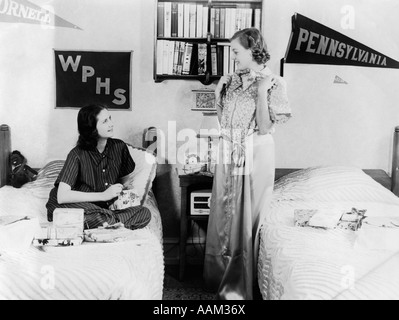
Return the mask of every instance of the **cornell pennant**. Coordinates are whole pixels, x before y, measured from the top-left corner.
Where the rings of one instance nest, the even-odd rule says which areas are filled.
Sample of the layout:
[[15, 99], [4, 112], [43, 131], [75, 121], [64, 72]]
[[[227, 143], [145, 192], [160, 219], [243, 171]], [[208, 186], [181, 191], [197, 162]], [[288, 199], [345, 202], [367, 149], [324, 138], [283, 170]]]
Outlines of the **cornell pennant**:
[[24, 5], [16, 1], [10, 0], [0, 0], [0, 14], [4, 14], [15, 17], [28, 19], [38, 21], [42, 23], [49, 24], [50, 22], [50, 15], [48, 11], [43, 9], [39, 10]]
[[339, 41], [302, 28], [301, 27], [295, 51], [301, 51], [301, 45], [306, 44], [306, 53], [311, 53], [339, 58], [343, 58], [347, 60], [357, 61], [381, 66], [387, 66], [386, 57], [360, 49]]

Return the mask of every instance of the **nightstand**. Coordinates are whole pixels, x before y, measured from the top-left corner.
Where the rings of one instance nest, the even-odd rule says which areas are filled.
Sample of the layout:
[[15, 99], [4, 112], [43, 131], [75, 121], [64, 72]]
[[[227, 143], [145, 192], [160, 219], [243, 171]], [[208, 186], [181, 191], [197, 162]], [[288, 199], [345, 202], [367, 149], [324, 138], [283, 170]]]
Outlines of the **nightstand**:
[[180, 230], [180, 234], [179, 261], [179, 279], [181, 282], [184, 278], [184, 274], [186, 261], [186, 245], [188, 233], [188, 223], [193, 220], [208, 220], [208, 215], [190, 215], [190, 194], [192, 191], [204, 189], [212, 189], [213, 177], [197, 174], [192, 174], [190, 175], [179, 175], [179, 178], [181, 190]]

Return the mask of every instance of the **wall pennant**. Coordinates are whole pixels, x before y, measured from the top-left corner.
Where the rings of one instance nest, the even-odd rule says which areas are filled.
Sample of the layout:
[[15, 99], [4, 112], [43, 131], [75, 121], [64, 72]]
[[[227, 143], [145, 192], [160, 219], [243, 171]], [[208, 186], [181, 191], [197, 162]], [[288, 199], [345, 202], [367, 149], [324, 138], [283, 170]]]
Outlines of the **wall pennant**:
[[25, 0], [0, 0], [0, 22], [17, 23], [22, 23], [35, 24], [45, 26], [49, 26], [70, 28], [78, 30], [83, 30], [74, 24], [67, 21], [56, 15], [48, 10], [37, 5], [29, 1]]
[[390, 68], [399, 68], [399, 62], [392, 59], [352, 39], [336, 31], [295, 12], [292, 18], [292, 30], [285, 57], [281, 61], [281, 75], [283, 75], [283, 69], [284, 63], [318, 64], [339, 65], [347, 65], [367, 67]]

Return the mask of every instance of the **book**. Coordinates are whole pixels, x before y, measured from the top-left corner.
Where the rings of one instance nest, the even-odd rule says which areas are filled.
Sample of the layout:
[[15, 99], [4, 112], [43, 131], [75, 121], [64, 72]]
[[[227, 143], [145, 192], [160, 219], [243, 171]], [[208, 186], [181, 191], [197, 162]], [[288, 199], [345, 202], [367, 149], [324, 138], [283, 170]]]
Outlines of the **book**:
[[225, 30], [226, 12], [226, 8], [221, 8], [220, 11], [220, 27], [219, 34], [220, 38], [225, 38]]
[[254, 11], [254, 27], [260, 30], [261, 28], [261, 9], [257, 8]]
[[205, 75], [207, 70], [207, 44], [205, 43], [199, 43], [198, 46], [198, 75]]
[[168, 59], [169, 49], [170, 41], [168, 40], [164, 40], [163, 42], [163, 46], [162, 63], [162, 74], [168, 74]]
[[192, 50], [190, 65], [190, 70], [189, 74], [192, 75], [197, 75], [198, 73], [198, 43], [193, 43]]
[[231, 38], [237, 30], [236, 29], [237, 10], [237, 8], [232, 8], [231, 10], [231, 14], [229, 28], [229, 34], [230, 32], [229, 38]]
[[206, 37], [207, 37], [208, 31], [208, 20], [209, 12], [208, 7], [204, 6], [203, 9], [203, 15], [202, 13], [203, 21], [202, 25], [203, 27], [203, 32], [202, 30], [203, 35], [201, 36]]
[[175, 41], [174, 54], [173, 60], [174, 58], [173, 65], [173, 74], [178, 74], [178, 64], [180, 48], [180, 41]]
[[178, 29], [177, 36], [181, 38], [182, 37], [184, 36], [184, 4], [182, 3], [178, 3], [178, 15], [177, 13], [178, 19]]
[[231, 28], [232, 9], [233, 8], [226, 8], [225, 18], [225, 22], [224, 33], [225, 31], [224, 37], [226, 38], [230, 38], [232, 37]]
[[196, 36], [197, 38], [201, 38], [204, 37], [203, 32], [203, 6], [202, 4], [198, 4], [197, 6], [196, 15]]
[[216, 46], [217, 45], [213, 44], [211, 46], [211, 73], [212, 75], [216, 75], [218, 74], [217, 63], [217, 53]]
[[182, 74], [184, 75], [188, 75], [190, 74], [191, 58], [192, 58], [193, 44], [191, 43], [186, 43], [185, 46], [183, 62]]
[[196, 36], [196, 29], [197, 23], [196, 23], [197, 5], [195, 4], [190, 4], [189, 24], [189, 37], [191, 38], [195, 38]]
[[157, 40], [157, 50], [156, 67], [156, 74], [163, 74], [163, 64], [162, 66], [163, 58], [163, 45], [164, 40]]
[[171, 18], [172, 10], [172, 3], [170, 2], [164, 2], [164, 36], [167, 38], [171, 37], [171, 26], [172, 16]]
[[164, 2], [158, 2], [157, 9], [157, 36], [160, 37], [164, 37]]
[[188, 3], [184, 3], [183, 6], [184, 7], [183, 14], [183, 19], [184, 23], [183, 34], [185, 38], [189, 38], [190, 36], [190, 4]]
[[173, 65], [174, 59], [175, 45], [175, 41], [169, 41], [168, 52], [168, 59], [167, 70], [167, 74], [172, 75], [173, 73]]
[[171, 5], [171, 37], [177, 37], [178, 35], [178, 3], [176, 2], [172, 2]]
[[216, 10], [215, 8], [211, 8], [210, 19], [210, 32], [212, 37], [215, 37], [215, 24], [216, 14]]
[[237, 8], [236, 14], [235, 27], [235, 32], [241, 30], [242, 28], [241, 21], [242, 23], [242, 10], [241, 8]]
[[230, 66], [230, 44], [228, 43], [219, 42], [218, 45], [221, 49], [221, 54], [222, 58], [221, 59], [219, 58], [218, 60], [221, 65], [221, 74], [224, 75], [228, 74], [230, 71], [229, 72]]
[[247, 19], [246, 17], [247, 24], [247, 28], [249, 28], [253, 26], [253, 20], [252, 22], [253, 17], [252, 19], [253, 15], [253, 9], [247, 9]]
[[221, 8], [215, 8], [215, 33], [214, 37], [216, 38], [220, 38], [220, 16]]
[[219, 45], [218, 44], [216, 48], [217, 52], [217, 74], [220, 75], [224, 75], [223, 71], [224, 59], [224, 46]]

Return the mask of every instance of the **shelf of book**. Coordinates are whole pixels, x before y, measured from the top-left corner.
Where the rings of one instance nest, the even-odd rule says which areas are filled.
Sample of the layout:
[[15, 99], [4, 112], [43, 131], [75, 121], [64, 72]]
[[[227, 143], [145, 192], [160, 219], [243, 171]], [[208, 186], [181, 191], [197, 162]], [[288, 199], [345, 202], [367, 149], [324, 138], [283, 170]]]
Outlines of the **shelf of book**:
[[196, 1], [192, 0], [176, 1], [170, 1], [158, 0], [155, 21], [155, 30], [156, 34], [154, 46], [154, 82], [161, 82], [165, 80], [198, 80], [207, 86], [222, 76], [235, 70], [235, 63], [230, 58], [229, 40], [236, 31], [249, 27], [261, 28], [261, 20], [262, 0], [248, 0], [244, 1], [224, 0], [219, 0]]

